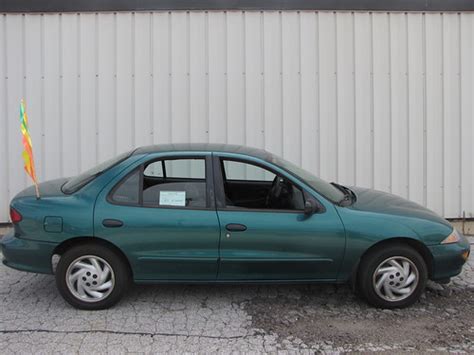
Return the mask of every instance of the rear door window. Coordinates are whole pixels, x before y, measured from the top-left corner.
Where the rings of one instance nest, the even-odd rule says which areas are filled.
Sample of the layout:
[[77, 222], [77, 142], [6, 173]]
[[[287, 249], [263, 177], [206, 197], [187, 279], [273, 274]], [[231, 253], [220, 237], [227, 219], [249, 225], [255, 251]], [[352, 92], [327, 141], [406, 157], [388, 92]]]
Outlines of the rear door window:
[[207, 208], [208, 207], [206, 175], [206, 162], [204, 157], [200, 158], [177, 158], [154, 161], [144, 165], [143, 167], [130, 174], [119, 183], [113, 190], [111, 194], [111, 200], [119, 204], [142, 205], [148, 207]]
[[143, 204], [147, 206], [166, 207], [164, 206], [187, 207], [206, 207], [206, 197], [205, 158], [198, 158], [196, 159], [178, 159], [158, 161], [152, 163], [147, 166], [144, 171], [143, 186]]

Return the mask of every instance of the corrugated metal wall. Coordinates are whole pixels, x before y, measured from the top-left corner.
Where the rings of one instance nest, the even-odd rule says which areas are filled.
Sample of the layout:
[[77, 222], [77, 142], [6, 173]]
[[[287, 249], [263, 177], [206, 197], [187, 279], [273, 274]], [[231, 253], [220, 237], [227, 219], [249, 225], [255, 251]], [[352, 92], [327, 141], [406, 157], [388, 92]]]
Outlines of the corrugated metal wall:
[[8, 200], [29, 183], [22, 169], [21, 142], [18, 119], [20, 97], [26, 99], [40, 180], [75, 174], [118, 153], [136, 146], [169, 142], [229, 142], [264, 148], [299, 164], [326, 179], [389, 191], [426, 205], [446, 217], [474, 216], [473, 160], [474, 146], [473, 101], [474, 13], [408, 13], [256, 12], [229, 11], [225, 12], [185, 12], [66, 14], [7, 14], [0, 17], [0, 221], [8, 221]]

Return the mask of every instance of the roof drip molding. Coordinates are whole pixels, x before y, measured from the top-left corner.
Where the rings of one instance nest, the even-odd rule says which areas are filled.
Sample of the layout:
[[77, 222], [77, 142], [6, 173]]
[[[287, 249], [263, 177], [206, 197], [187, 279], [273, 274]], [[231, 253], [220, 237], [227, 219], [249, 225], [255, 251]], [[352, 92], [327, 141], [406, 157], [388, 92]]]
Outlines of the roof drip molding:
[[21, 13], [38, 12], [42, 13], [53, 12], [100, 12], [125, 11], [196, 10], [322, 10], [345, 11], [428, 11], [445, 12], [474, 11], [474, 0], [77, 0], [73, 1], [61, 0], [0, 0], [0, 13]]

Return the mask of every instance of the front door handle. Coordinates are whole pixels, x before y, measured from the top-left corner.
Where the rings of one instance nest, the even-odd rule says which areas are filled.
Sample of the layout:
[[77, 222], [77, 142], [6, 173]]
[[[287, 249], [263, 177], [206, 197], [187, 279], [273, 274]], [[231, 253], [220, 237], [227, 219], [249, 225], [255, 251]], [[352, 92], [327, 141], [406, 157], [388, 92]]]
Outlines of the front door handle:
[[104, 227], [113, 228], [121, 227], [123, 226], [123, 222], [119, 220], [115, 219], [104, 219], [102, 222], [102, 223]]
[[226, 229], [229, 231], [233, 231], [237, 232], [240, 231], [244, 231], [248, 228], [244, 225], [242, 224], [240, 224], [231, 223], [226, 225]]

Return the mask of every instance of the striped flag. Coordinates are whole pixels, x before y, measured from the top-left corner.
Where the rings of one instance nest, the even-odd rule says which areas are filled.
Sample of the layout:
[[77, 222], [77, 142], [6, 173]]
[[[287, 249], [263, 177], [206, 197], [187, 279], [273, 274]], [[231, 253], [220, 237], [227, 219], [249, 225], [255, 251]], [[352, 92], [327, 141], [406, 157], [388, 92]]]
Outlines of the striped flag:
[[20, 109], [20, 115], [21, 131], [23, 136], [22, 139], [24, 150], [22, 154], [24, 161], [24, 168], [27, 173], [33, 181], [35, 186], [37, 199], [40, 197], [39, 192], [37, 179], [36, 175], [34, 162], [32, 144], [28, 124], [28, 118], [25, 109], [24, 102], [25, 101], [21, 100]]

